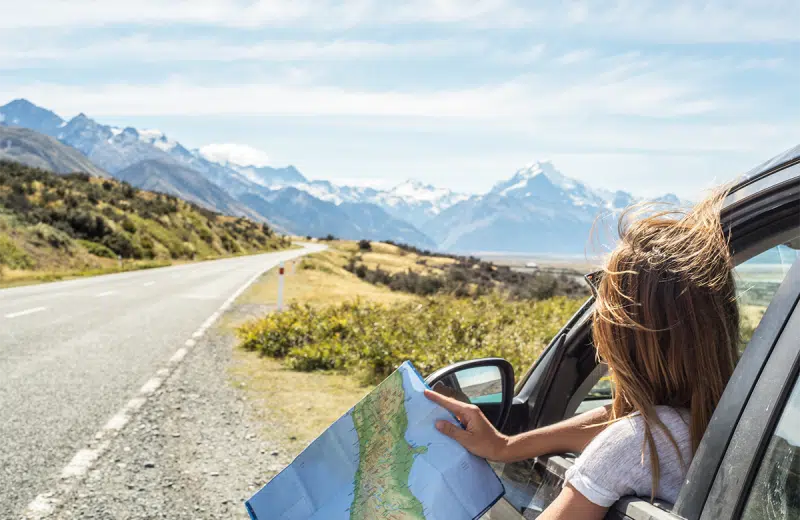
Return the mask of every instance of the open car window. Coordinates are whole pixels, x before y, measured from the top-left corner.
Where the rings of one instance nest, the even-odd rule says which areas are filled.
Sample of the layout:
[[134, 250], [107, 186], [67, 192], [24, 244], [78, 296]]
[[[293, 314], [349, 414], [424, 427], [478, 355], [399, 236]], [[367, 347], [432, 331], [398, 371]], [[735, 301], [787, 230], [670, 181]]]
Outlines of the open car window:
[[[735, 271], [737, 286], [737, 297], [742, 318], [741, 323], [742, 348], [743, 350], [758, 325], [767, 307], [790, 268], [800, 255], [800, 251], [783, 243], [753, 257], [739, 265]], [[555, 498], [561, 490], [565, 471], [574, 461], [578, 454], [557, 454], [552, 456], [511, 464], [497, 466], [507, 491], [507, 501], [525, 518], [536, 518]], [[572, 393], [562, 408], [565, 417], [611, 403], [613, 388], [606, 366], [594, 363], [591, 367], [576, 370], [583, 373], [583, 379], [571, 387]], [[566, 355], [563, 363], [586, 367], [586, 359], [594, 357], [590, 338], [587, 333], [586, 338], [574, 340], [586, 350], [583, 359]], [[668, 511], [671, 504], [659, 504], [654, 510]], [[636, 507], [636, 501], [626, 501], [624, 508]], [[554, 382], [554, 386], [559, 386], [559, 382]], [[568, 370], [575, 372], [575, 367]]]

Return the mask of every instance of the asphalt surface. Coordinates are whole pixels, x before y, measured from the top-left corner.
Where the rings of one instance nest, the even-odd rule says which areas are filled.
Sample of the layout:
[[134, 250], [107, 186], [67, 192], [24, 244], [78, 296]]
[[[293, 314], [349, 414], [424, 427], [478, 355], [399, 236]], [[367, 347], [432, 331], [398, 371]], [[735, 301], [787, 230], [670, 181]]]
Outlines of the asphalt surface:
[[238, 289], [256, 275], [278, 264], [320, 248], [309, 246], [314, 249], [295, 250], [10, 289], [0, 290], [0, 447], [0, 516], [11, 518], [18, 516], [37, 495], [51, 488], [77, 451], [85, 447], [95, 434], [185, 342], [188, 337]]

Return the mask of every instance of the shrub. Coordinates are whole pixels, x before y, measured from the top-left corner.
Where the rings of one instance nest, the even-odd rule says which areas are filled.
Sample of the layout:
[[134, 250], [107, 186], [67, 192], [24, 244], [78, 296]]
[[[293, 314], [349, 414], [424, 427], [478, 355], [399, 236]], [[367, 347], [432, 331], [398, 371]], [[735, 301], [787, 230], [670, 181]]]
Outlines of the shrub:
[[137, 228], [135, 224], [131, 219], [126, 217], [122, 222], [122, 228], [127, 232], [132, 234], [137, 232]]
[[107, 247], [99, 243], [94, 242], [87, 240], [78, 240], [78, 243], [86, 249], [88, 253], [99, 257], [110, 258], [116, 258], [117, 256], [114, 252]]
[[45, 243], [55, 248], [69, 250], [73, 244], [73, 241], [68, 234], [47, 224], [41, 222], [32, 227], [33, 234]]
[[116, 232], [105, 236], [102, 241], [102, 244], [118, 255], [125, 258], [142, 257], [141, 253], [137, 255], [133, 244], [129, 236], [123, 232]]
[[583, 301], [561, 297], [535, 302], [512, 302], [495, 295], [472, 300], [460, 300], [444, 296], [428, 298], [421, 302], [398, 303], [390, 306], [355, 301], [322, 308], [294, 305], [283, 313], [274, 313], [240, 328], [238, 332], [243, 347], [275, 358], [284, 358], [289, 367], [299, 370], [327, 370], [360, 371], [371, 383], [383, 379], [405, 360], [410, 360], [424, 375], [453, 362], [479, 357], [499, 356], [509, 360], [519, 374], [525, 371], [564, 323], [580, 306]]
[[360, 251], [370, 251], [373, 249], [369, 240], [367, 240], [363, 239], [358, 242], [358, 246]]
[[4, 234], [0, 234], [0, 264], [4, 265], [13, 269], [29, 269], [34, 267], [34, 263], [30, 256], [13, 241], [10, 236]]

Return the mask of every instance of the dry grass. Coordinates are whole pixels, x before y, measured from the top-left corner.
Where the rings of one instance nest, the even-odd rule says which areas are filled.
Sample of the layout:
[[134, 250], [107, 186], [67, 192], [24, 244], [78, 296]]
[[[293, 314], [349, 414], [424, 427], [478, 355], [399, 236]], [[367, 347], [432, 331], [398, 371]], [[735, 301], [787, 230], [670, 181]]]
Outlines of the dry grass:
[[126, 259], [121, 268], [117, 260], [103, 259], [99, 258], [97, 263], [101, 265], [75, 269], [20, 270], [3, 268], [0, 278], [0, 288], [6, 288], [58, 281], [123, 272], [167, 266], [185, 262], [130, 261]]
[[285, 443], [292, 452], [298, 452], [371, 390], [372, 386], [363, 386], [354, 378], [340, 375], [317, 372], [296, 372], [284, 367], [279, 361], [238, 349], [234, 352], [234, 363], [229, 372], [234, 385], [243, 387], [248, 399], [261, 416], [264, 423], [273, 428], [277, 425]]
[[[292, 449], [298, 451], [317, 436], [371, 390], [372, 386], [364, 386], [356, 376], [328, 373], [291, 371], [274, 359], [262, 357], [257, 353], [237, 349], [231, 375], [233, 383], [238, 386], [244, 383], [249, 399], [263, 414], [265, 423], [283, 425], [283, 432]], [[387, 304], [402, 301], [415, 300], [417, 296], [397, 292], [365, 282], [343, 268], [358, 249], [357, 242], [336, 241], [329, 244], [329, 250], [286, 264], [285, 287], [285, 303], [306, 303], [314, 305], [334, 304], [355, 298]], [[389, 270], [390, 264], [400, 270], [410, 269], [421, 271], [427, 268], [416, 263], [419, 257], [386, 244], [373, 243], [373, 251], [364, 255], [365, 262], [381, 260], [381, 268]], [[236, 302], [241, 304], [275, 305], [277, 301], [278, 279], [277, 270], [273, 269], [257, 281]], [[235, 327], [236, 323], [224, 322], [222, 326]]]
[[[413, 295], [397, 292], [365, 282], [343, 268], [351, 255], [348, 251], [348, 243], [337, 242], [329, 250], [312, 255], [302, 260], [287, 264], [284, 289], [285, 304], [296, 303], [306, 303], [318, 305], [339, 303], [350, 299], [359, 298], [382, 303], [390, 303], [415, 299]], [[277, 304], [278, 280], [277, 270], [272, 270], [252, 286], [240, 299], [240, 303], [273, 305]], [[353, 242], [353, 251], [358, 247]]]

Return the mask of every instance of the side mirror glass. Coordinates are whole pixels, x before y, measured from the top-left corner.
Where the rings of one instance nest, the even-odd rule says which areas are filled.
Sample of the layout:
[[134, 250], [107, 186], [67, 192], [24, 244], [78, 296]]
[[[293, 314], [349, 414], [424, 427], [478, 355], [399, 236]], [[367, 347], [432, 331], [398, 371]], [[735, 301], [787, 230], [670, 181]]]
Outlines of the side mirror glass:
[[509, 414], [513, 397], [514, 379], [513, 368], [506, 360], [498, 358], [485, 358], [457, 363], [436, 371], [426, 378], [426, 383], [434, 390], [453, 398], [476, 405], [482, 410], [484, 414], [498, 429], [502, 428]]

